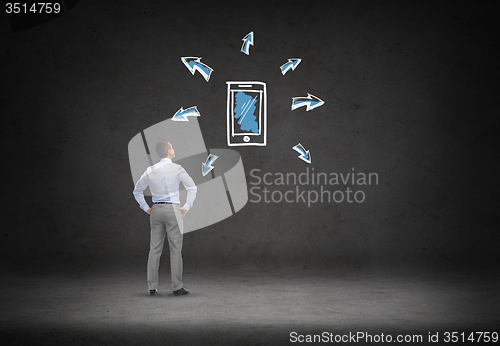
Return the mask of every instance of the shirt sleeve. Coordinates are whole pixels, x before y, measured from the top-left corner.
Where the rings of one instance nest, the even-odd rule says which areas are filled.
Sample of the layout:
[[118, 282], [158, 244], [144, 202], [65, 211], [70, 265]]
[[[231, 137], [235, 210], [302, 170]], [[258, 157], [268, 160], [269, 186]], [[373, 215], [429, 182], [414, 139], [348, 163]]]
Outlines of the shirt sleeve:
[[184, 209], [189, 210], [192, 206], [196, 197], [197, 189], [197, 188], [193, 180], [185, 170], [185, 169], [181, 167], [179, 175], [179, 177], [185, 188], [186, 188], [187, 194], [186, 202], [183, 207]]
[[145, 190], [148, 185], [148, 183], [147, 176], [146, 171], [137, 182], [133, 191], [133, 194], [136, 200], [139, 204], [142, 210], [143, 209], [146, 213], [149, 208], [149, 206], [145, 200], [143, 191]]

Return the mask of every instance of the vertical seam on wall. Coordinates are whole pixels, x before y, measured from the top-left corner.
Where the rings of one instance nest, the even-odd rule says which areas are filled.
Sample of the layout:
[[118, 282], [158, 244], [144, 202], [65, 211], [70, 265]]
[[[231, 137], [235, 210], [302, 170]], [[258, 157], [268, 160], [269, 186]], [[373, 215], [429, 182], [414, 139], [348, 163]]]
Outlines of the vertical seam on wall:
[[149, 161], [151, 166], [153, 166], [153, 164], [149, 149], [147, 143], [145, 135], [143, 131], [141, 131], [141, 134], [142, 138], [145, 148], [148, 158]]
[[[229, 204], [233, 215], [236, 213], [234, 207], [232, 200], [227, 184], [224, 174], [223, 172], [221, 175], [221, 176], [228, 199]], [[211, 170], [212, 175], [212, 179], [216, 178], [215, 177], [215, 173], [214, 172], [215, 168]], [[210, 155], [210, 152], [207, 148], [208, 155]]]
[[230, 206], [233, 215], [235, 214], [235, 210], [234, 207], [230, 194], [227, 184], [224, 174], [221, 174], [221, 175], [226, 192]]

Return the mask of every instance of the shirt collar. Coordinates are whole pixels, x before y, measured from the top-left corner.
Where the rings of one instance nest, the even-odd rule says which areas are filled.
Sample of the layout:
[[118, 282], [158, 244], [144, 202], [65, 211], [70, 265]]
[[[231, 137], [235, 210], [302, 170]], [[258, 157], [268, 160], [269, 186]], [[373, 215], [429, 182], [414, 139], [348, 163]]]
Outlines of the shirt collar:
[[173, 161], [169, 158], [163, 158], [162, 157], [161, 162], [171, 163]]

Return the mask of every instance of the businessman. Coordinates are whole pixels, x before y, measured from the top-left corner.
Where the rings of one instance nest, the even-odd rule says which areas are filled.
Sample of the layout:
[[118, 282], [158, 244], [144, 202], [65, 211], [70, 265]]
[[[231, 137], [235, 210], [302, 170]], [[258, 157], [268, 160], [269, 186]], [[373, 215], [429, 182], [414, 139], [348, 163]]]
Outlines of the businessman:
[[[161, 139], [156, 146], [156, 151], [161, 160], [153, 166], [148, 167], [136, 184], [133, 193], [135, 198], [143, 210], [150, 215], [151, 236], [147, 270], [148, 289], [150, 295], [156, 295], [158, 290], [159, 271], [160, 259], [162, 253], [165, 237], [167, 235], [170, 251], [170, 259], [173, 294], [176, 296], [189, 294], [189, 290], [184, 288], [182, 278], [183, 265], [182, 260], [183, 218], [192, 206], [196, 196], [197, 188], [192, 179], [182, 166], [172, 162], [175, 152], [172, 146], [166, 139]], [[180, 208], [179, 191], [179, 185], [181, 181], [187, 191], [186, 203]], [[149, 184], [152, 197], [153, 204], [150, 208], [145, 200], [143, 192]]]

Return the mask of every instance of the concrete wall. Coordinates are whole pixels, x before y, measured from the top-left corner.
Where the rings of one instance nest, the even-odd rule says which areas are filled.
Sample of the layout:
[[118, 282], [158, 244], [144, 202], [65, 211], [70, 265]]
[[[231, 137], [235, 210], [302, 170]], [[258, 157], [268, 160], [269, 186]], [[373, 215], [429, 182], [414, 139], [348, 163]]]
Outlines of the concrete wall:
[[[498, 128], [494, 126], [497, 115], [498, 73], [494, 31], [498, 25], [491, 6], [447, 5], [429, 1], [380, 3], [360, 1], [260, 2], [186, 3], [168, 4], [162, 1], [112, 2], [82, 1], [69, 13], [43, 25], [13, 34], [5, 14], [0, 14], [2, 75], [1, 100], [3, 157], [2, 260], [7, 266], [27, 265], [46, 261], [98, 267], [106, 263], [145, 265], [149, 241], [149, 220], [134, 201], [127, 149], [128, 142], [138, 132], [173, 115], [181, 107], [197, 106], [202, 116], [198, 119], [208, 148], [226, 148], [226, 80], [256, 80], [268, 83], [268, 146], [260, 148], [244, 147], [236, 149], [242, 156], [248, 182], [255, 182], [249, 171], [295, 173], [314, 168], [315, 172], [377, 172], [379, 184], [361, 188], [367, 195], [364, 203], [255, 203], [249, 202], [236, 216], [185, 236], [184, 255], [186, 266], [193, 268], [206, 264], [227, 266], [364, 267], [405, 264], [432, 266], [471, 263], [486, 265], [498, 252]], [[192, 76], [180, 61], [180, 56], [199, 56], [215, 70], [208, 84], [198, 73]], [[319, 96], [326, 104], [307, 113], [304, 108], [290, 111], [291, 98], [309, 93]], [[300, 161], [291, 147], [300, 142], [311, 151], [312, 165]], [[296, 70], [281, 76], [279, 66], [295, 56], [303, 60]], [[248, 57], [240, 52], [243, 37], [254, 30], [255, 42]], [[272, 186], [273, 190], [285, 191], [290, 188]]]

